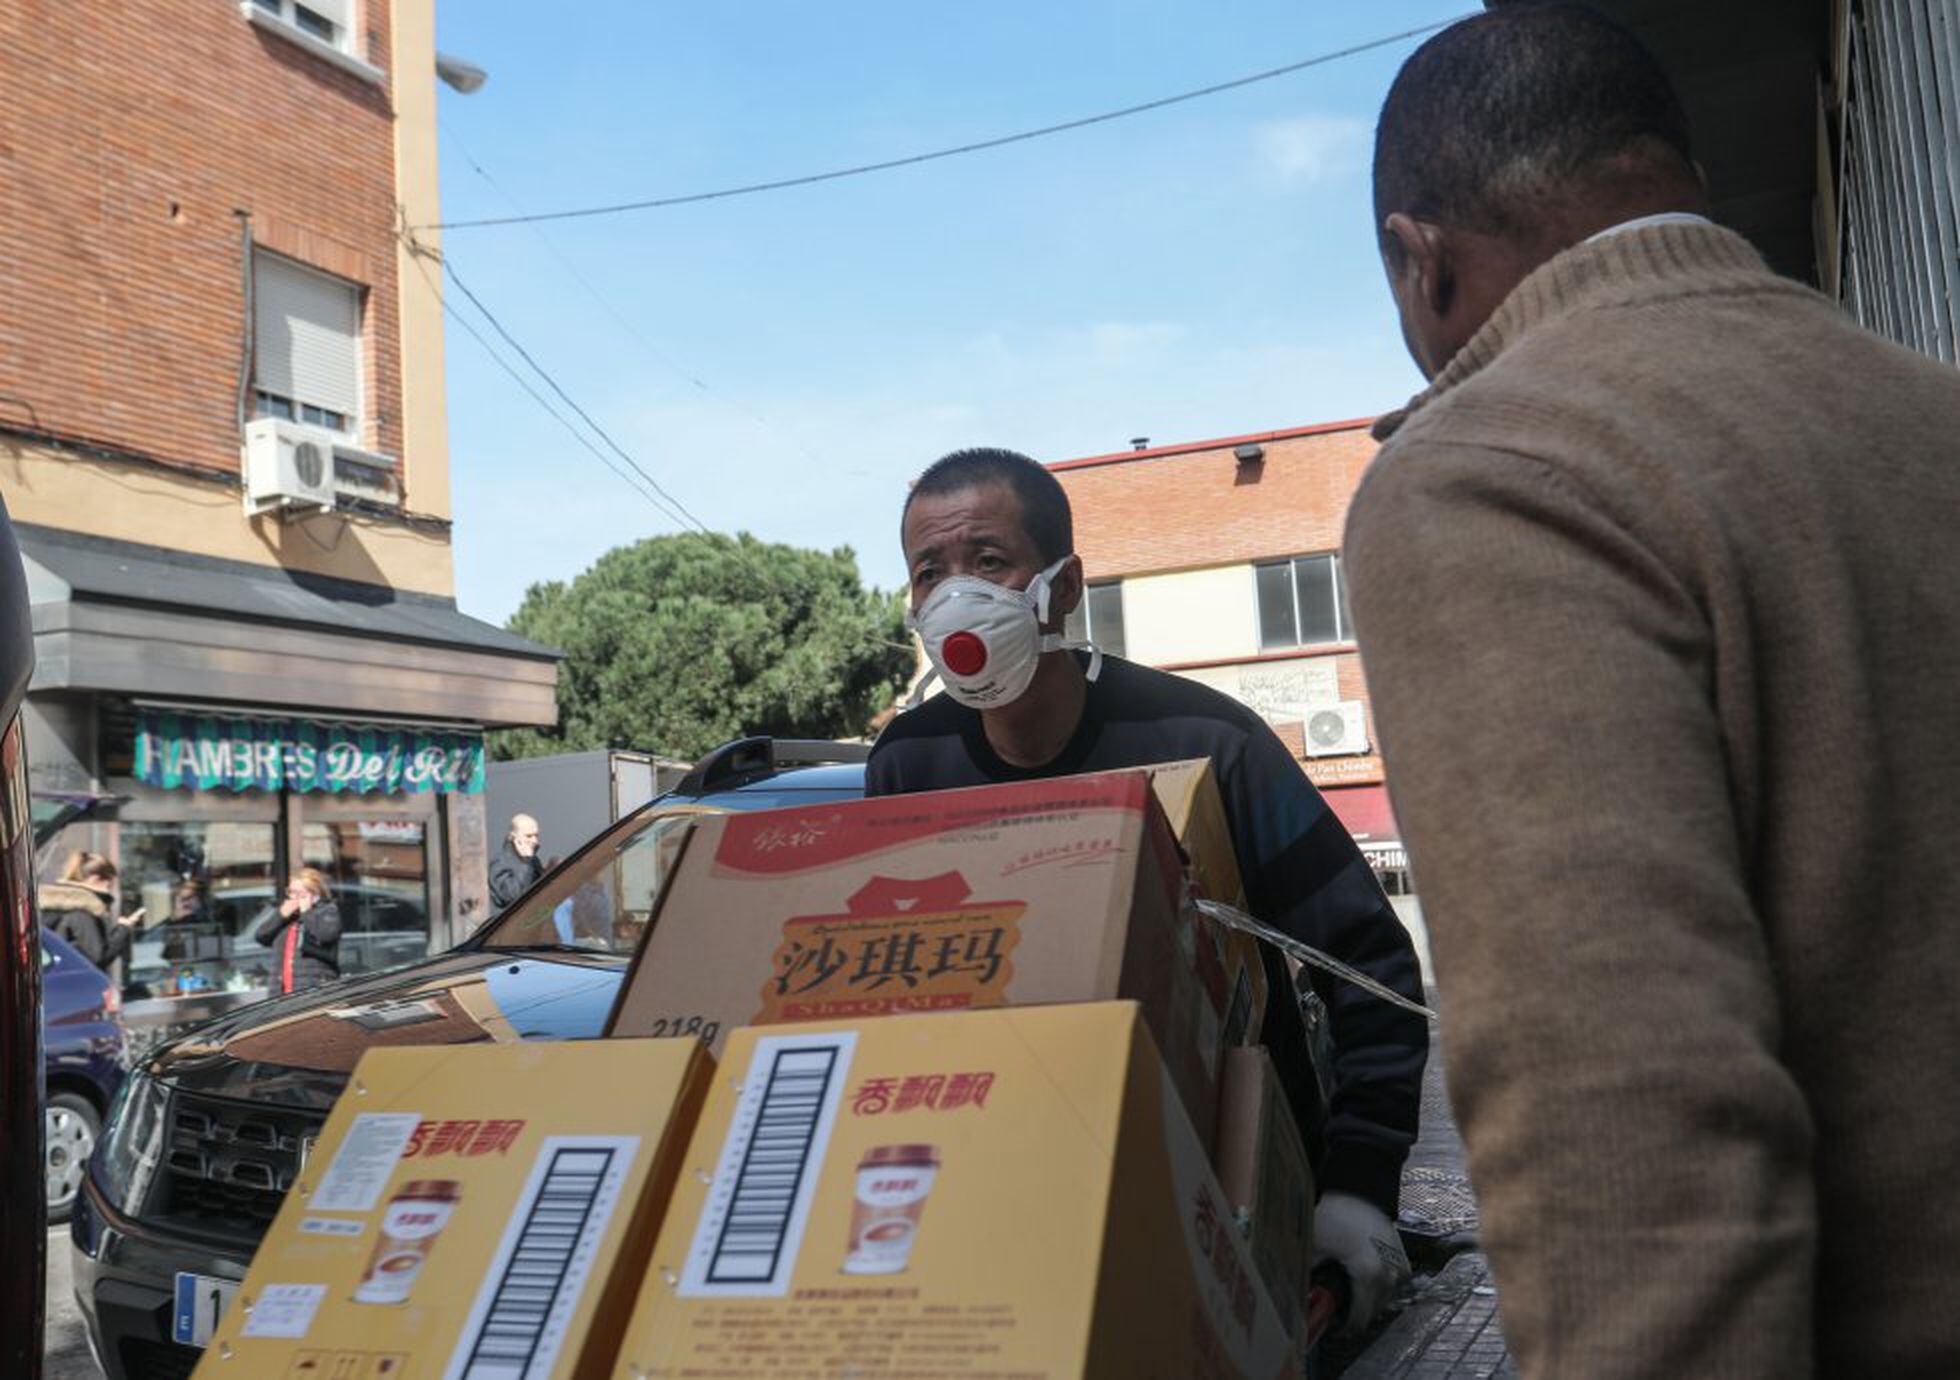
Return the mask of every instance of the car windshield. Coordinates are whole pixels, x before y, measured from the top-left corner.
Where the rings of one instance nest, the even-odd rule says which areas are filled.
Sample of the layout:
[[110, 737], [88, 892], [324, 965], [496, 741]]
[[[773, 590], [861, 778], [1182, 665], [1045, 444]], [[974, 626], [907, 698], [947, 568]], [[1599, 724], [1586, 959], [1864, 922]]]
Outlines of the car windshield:
[[670, 795], [616, 824], [587, 850], [544, 879], [535, 890], [485, 926], [473, 945], [491, 949], [566, 949], [624, 955], [633, 954], [646, 930], [664, 879], [677, 858], [690, 821], [706, 814], [805, 806], [860, 797], [863, 793], [862, 768], [855, 763], [808, 768], [697, 796]]
[[563, 948], [624, 955], [632, 954], [650, 921], [663, 878], [676, 859], [689, 822], [703, 812], [695, 808], [679, 807], [643, 813], [621, 823], [490, 924], [480, 943], [493, 949]]

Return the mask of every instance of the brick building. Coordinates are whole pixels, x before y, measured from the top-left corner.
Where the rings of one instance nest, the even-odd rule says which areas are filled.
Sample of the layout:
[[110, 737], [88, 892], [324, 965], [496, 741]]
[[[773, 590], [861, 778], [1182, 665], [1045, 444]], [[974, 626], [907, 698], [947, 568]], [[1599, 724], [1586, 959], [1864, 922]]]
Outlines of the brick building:
[[1246, 703], [1267, 718], [1356, 838], [1404, 915], [1413, 915], [1407, 864], [1389, 805], [1347, 608], [1339, 551], [1348, 502], [1376, 447], [1363, 420], [1133, 450], [1058, 462], [1048, 466], [1069, 494], [1089, 588], [1070, 630], [1132, 660], [1200, 680]]
[[36, 809], [82, 811], [48, 852], [91, 846], [120, 860], [126, 907], [145, 906], [156, 925], [136, 943], [127, 978], [162, 1001], [259, 987], [267, 956], [247, 932], [251, 916], [303, 864], [326, 871], [347, 919], [342, 966], [355, 971], [443, 946], [486, 917], [483, 729], [554, 721], [554, 654], [460, 613], [454, 603], [439, 266], [400, 233], [437, 220], [434, 0], [160, 0], [111, 8], [40, 3], [7, 6], [0, 28], [12, 193], [0, 243], [0, 484], [26, 554], [38, 660], [26, 719]]

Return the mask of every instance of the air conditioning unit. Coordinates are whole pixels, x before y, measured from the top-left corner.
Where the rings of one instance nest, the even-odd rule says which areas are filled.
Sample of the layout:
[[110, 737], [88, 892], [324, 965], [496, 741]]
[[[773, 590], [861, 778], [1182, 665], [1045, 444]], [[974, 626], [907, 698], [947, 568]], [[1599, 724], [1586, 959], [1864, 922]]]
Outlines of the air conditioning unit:
[[1320, 757], [1363, 754], [1371, 750], [1367, 733], [1365, 705], [1359, 701], [1346, 701], [1310, 708], [1304, 719], [1304, 739], [1306, 756]]
[[248, 515], [288, 509], [331, 510], [335, 505], [334, 431], [268, 417], [248, 422], [244, 450], [244, 505]]

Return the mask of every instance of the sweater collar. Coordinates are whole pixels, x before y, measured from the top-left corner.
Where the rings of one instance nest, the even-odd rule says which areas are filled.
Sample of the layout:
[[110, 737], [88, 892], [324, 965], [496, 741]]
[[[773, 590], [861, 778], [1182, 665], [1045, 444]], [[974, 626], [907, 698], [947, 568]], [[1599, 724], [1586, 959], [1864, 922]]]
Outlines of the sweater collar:
[[1616, 227], [1617, 233], [1577, 244], [1556, 255], [1524, 278], [1422, 393], [1400, 409], [1377, 419], [1372, 435], [1385, 442], [1417, 411], [1477, 375], [1533, 328], [1566, 316], [1599, 308], [1742, 289], [1761, 290], [1765, 282], [1778, 283], [1754, 249], [1740, 236], [1710, 222], [1667, 222]]

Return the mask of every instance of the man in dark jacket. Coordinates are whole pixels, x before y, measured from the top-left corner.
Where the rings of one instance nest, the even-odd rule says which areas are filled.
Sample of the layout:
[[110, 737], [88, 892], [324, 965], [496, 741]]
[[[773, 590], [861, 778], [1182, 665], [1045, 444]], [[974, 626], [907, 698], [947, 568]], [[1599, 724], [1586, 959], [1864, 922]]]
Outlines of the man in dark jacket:
[[[1083, 595], [1067, 495], [1047, 469], [1014, 451], [957, 452], [932, 465], [913, 486], [901, 523], [916, 628], [947, 691], [898, 716], [879, 738], [867, 765], [866, 792], [877, 796], [1210, 758], [1252, 909], [1267, 922], [1369, 973], [1415, 1001], [1423, 989], [1411, 941], [1353, 841], [1270, 727], [1247, 706], [1195, 681], [1063, 645], [1060, 629]], [[1353, 1289], [1350, 1323], [1365, 1326], [1409, 1270], [1395, 1226], [1401, 1167], [1415, 1136], [1428, 1039], [1425, 1021], [1352, 986], [1316, 976], [1312, 982], [1331, 1012], [1334, 1080], [1315, 1228], [1317, 1248], [1347, 1270]], [[1284, 970], [1274, 962], [1267, 1022], [1280, 1047], [1301, 1022]], [[1307, 1100], [1302, 1069], [1293, 1069], [1296, 1108]]]
[[343, 921], [331, 897], [323, 874], [308, 866], [292, 876], [283, 903], [261, 916], [253, 932], [258, 942], [276, 949], [271, 985], [275, 993], [283, 994], [331, 983], [340, 976], [338, 949]]
[[489, 870], [489, 887], [493, 910], [500, 911], [516, 901], [542, 875], [542, 863], [537, 855], [539, 843], [539, 824], [533, 817], [519, 812], [512, 817], [509, 832]]
[[95, 966], [106, 971], [113, 962], [126, 955], [143, 916], [142, 909], [125, 916], [115, 915], [118, 899], [116, 866], [96, 853], [80, 853], [70, 860], [63, 879], [45, 884], [37, 894], [42, 924], [63, 938]]

